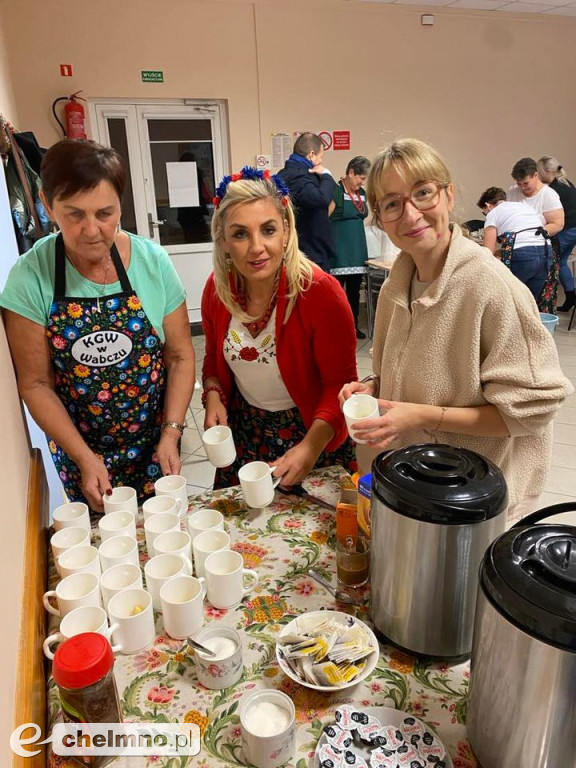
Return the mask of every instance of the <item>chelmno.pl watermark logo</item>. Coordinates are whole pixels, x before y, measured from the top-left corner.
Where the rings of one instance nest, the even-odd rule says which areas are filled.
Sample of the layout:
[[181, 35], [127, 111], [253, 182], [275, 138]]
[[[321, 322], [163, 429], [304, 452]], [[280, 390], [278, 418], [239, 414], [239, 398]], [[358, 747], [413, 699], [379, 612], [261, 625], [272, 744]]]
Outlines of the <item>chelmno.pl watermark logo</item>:
[[[190, 723], [59, 723], [54, 725], [51, 736], [43, 740], [41, 728], [35, 723], [26, 723], [15, 729], [10, 737], [10, 745], [13, 752], [22, 757], [32, 757], [42, 751], [36, 747], [50, 743], [55, 754], [61, 756], [91, 757], [102, 756], [192, 756], [200, 753], [200, 730], [198, 725]], [[33, 734], [29, 735], [31, 729]]]

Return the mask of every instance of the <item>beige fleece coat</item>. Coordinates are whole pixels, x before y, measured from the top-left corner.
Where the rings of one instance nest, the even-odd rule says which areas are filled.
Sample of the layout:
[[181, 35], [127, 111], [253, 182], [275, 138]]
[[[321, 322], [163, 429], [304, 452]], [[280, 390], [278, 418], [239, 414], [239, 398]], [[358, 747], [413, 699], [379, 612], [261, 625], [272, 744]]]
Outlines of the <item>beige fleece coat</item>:
[[[510, 437], [478, 437], [446, 432], [432, 433], [417, 429], [390, 446], [395, 448], [420, 442], [443, 442], [477, 451], [498, 465], [506, 477], [511, 505], [525, 497], [542, 493], [551, 461], [553, 416], [574, 388], [561, 371], [553, 338], [541, 322], [535, 301], [527, 288], [485, 248], [464, 237], [459, 227], [454, 224], [451, 242], [443, 272], [418, 299], [409, 304], [410, 286], [415, 268], [412, 258], [405, 252], [400, 253], [380, 294], [376, 311], [373, 353], [373, 371], [381, 377], [380, 398], [396, 401], [458, 407], [496, 405], [509, 429]], [[366, 456], [359, 452], [360, 463], [366, 468]]]

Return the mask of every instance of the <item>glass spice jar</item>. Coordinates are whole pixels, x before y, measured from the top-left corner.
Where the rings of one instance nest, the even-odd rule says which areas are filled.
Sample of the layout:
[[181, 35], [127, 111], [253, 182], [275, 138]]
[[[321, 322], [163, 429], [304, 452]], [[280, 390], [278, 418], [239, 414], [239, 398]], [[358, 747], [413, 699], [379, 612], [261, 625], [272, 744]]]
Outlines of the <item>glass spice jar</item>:
[[[122, 723], [122, 718], [118, 695], [113, 672], [114, 654], [107, 638], [98, 633], [82, 633], [66, 640], [56, 650], [53, 663], [53, 678], [58, 687], [64, 721], [71, 723]], [[87, 756], [73, 756], [77, 764], [91, 768], [102, 768], [114, 760], [115, 756]]]

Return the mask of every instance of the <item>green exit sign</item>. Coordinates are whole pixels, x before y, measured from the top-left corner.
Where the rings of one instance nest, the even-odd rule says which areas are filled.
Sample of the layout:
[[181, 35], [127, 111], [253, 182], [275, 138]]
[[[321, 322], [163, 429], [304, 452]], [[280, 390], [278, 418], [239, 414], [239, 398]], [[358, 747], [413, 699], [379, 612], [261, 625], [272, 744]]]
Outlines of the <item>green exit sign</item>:
[[155, 82], [160, 83], [164, 82], [164, 75], [163, 71], [141, 71], [142, 82]]

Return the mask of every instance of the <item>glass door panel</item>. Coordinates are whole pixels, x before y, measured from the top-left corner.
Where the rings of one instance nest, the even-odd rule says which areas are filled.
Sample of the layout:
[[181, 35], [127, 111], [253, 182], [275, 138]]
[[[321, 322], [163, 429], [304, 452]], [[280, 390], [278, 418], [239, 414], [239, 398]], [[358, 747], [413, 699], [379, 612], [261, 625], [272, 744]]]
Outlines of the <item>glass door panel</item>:
[[132, 181], [132, 174], [128, 149], [128, 141], [125, 118], [108, 118], [107, 122], [110, 146], [116, 150], [124, 159], [129, 170], [126, 187], [122, 202], [122, 212], [121, 225], [123, 229], [134, 234], [138, 234], [134, 201], [134, 195]]
[[[213, 210], [212, 200], [214, 195], [214, 169], [212, 141], [150, 141], [150, 151], [156, 206], [158, 217], [158, 232], [161, 245], [175, 245], [210, 242], [210, 223]], [[171, 205], [167, 163], [189, 163], [188, 185], [192, 188], [197, 188], [196, 205]], [[149, 120], [150, 133], [154, 122]]]

